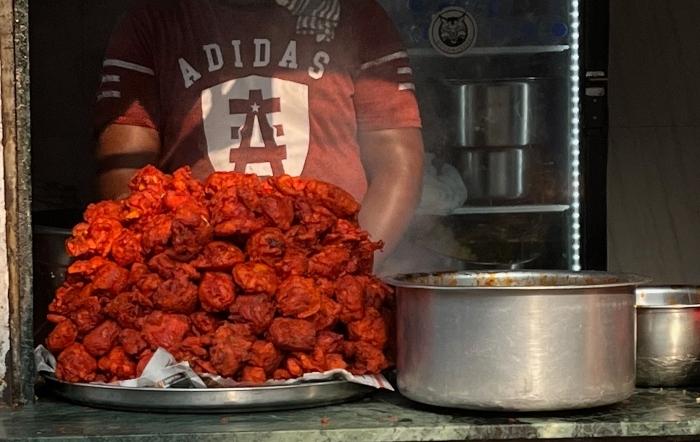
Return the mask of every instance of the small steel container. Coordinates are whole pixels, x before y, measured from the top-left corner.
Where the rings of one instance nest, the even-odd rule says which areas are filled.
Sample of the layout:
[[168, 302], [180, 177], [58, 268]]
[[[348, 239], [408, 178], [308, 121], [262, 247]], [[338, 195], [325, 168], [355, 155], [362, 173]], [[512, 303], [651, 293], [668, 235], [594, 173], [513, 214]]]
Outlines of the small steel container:
[[468, 80], [452, 79], [446, 81], [451, 119], [449, 123], [451, 144], [464, 147], [486, 146], [493, 147], [521, 146], [534, 144], [549, 143], [553, 141], [553, 133], [559, 130], [566, 112], [566, 96], [565, 83], [549, 78], [526, 77], [522, 78]]
[[700, 385], [700, 286], [667, 286], [665, 287], [641, 287], [637, 289], [637, 385], [647, 387], [662, 387], [695, 386]]
[[516, 146], [512, 147], [493, 147], [461, 148], [456, 151], [457, 161], [457, 167], [468, 190], [467, 203], [490, 203], [508, 201], [512, 202], [530, 195], [534, 184], [533, 173], [539, 165], [537, 156], [538, 152], [533, 146]]
[[635, 386], [635, 287], [645, 281], [636, 275], [616, 275], [599, 272], [531, 271], [507, 271], [503, 272], [463, 272], [396, 276], [386, 281], [397, 289], [397, 379], [400, 392], [410, 399], [432, 405], [479, 410], [530, 411], [576, 409], [612, 404], [631, 396]]

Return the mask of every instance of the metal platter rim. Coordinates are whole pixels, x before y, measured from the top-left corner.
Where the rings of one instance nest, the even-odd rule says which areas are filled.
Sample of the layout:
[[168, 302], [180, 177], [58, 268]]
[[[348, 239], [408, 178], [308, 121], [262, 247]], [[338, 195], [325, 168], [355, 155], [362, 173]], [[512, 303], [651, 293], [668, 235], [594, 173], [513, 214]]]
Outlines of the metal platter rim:
[[175, 392], [179, 393], [208, 391], [220, 393], [229, 391], [242, 392], [254, 391], [287, 390], [291, 388], [300, 388], [316, 386], [336, 386], [348, 384], [357, 385], [358, 389], [364, 387], [371, 390], [373, 387], [366, 385], [343, 380], [311, 381], [294, 384], [270, 385], [265, 385], [246, 387], [184, 388], [168, 388], [146, 387], [126, 387], [117, 385], [103, 384], [79, 383], [74, 383], [62, 381], [50, 375], [44, 374], [43, 376], [52, 383], [66, 386], [86, 388], [107, 389], [122, 391], [131, 391], [168, 392]]

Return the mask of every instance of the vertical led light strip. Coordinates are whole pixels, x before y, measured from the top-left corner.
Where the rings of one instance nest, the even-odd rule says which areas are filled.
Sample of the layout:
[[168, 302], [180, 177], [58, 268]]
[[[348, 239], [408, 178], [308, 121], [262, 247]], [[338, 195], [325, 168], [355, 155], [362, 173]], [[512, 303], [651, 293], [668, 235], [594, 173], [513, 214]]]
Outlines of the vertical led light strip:
[[580, 78], [579, 41], [580, 31], [579, 0], [571, 0], [571, 52], [570, 68], [571, 90], [571, 120], [570, 147], [571, 169], [571, 189], [572, 193], [571, 210], [571, 262], [572, 270], [577, 271], [581, 270], [581, 228], [580, 199], [581, 195], [580, 170], [580, 89], [579, 84]]

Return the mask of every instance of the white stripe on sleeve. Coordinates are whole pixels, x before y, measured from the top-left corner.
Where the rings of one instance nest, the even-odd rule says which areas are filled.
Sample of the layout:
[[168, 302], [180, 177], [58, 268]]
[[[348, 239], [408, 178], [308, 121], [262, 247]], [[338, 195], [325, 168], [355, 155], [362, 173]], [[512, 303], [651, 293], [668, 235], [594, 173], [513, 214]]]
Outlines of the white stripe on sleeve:
[[122, 68], [154, 76], [155, 74], [154, 70], [150, 68], [140, 65], [122, 60], [116, 59], [105, 59], [103, 63], [103, 67], [113, 66]]
[[103, 75], [101, 81], [101, 83], [116, 82], [120, 82], [120, 76], [118, 75]]
[[401, 67], [397, 69], [397, 74], [401, 74], [399, 75], [406, 74], [412, 74], [413, 72], [411, 67]]
[[97, 97], [97, 101], [99, 101], [105, 98], [118, 98], [122, 97], [120, 91], [112, 90], [108, 90], [100, 92]]
[[404, 58], [408, 58], [408, 53], [404, 51], [400, 51], [385, 56], [369, 62], [362, 64], [360, 67], [361, 70], [365, 70], [394, 60]]
[[415, 84], [413, 83], [400, 83], [398, 87], [399, 92], [400, 91], [409, 90], [414, 90], [415, 92]]

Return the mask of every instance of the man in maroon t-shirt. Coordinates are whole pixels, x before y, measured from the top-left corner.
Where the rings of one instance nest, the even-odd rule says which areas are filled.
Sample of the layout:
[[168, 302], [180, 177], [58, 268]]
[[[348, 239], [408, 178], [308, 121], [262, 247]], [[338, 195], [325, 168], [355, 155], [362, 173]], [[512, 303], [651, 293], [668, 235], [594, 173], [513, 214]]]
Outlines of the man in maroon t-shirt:
[[238, 171], [266, 176], [284, 174], [313, 177], [339, 185], [363, 203], [359, 222], [376, 239], [385, 240], [387, 252], [394, 248], [406, 228], [420, 197], [423, 154], [420, 119], [408, 57], [390, 20], [375, 0], [171, 0], [150, 2], [130, 12], [121, 21], [112, 36], [103, 63], [102, 81], [97, 97], [98, 161], [102, 164], [99, 183], [103, 198], [117, 198], [126, 192], [128, 181], [135, 169], [151, 162], [167, 172], [188, 164], [201, 179], [214, 171]]

